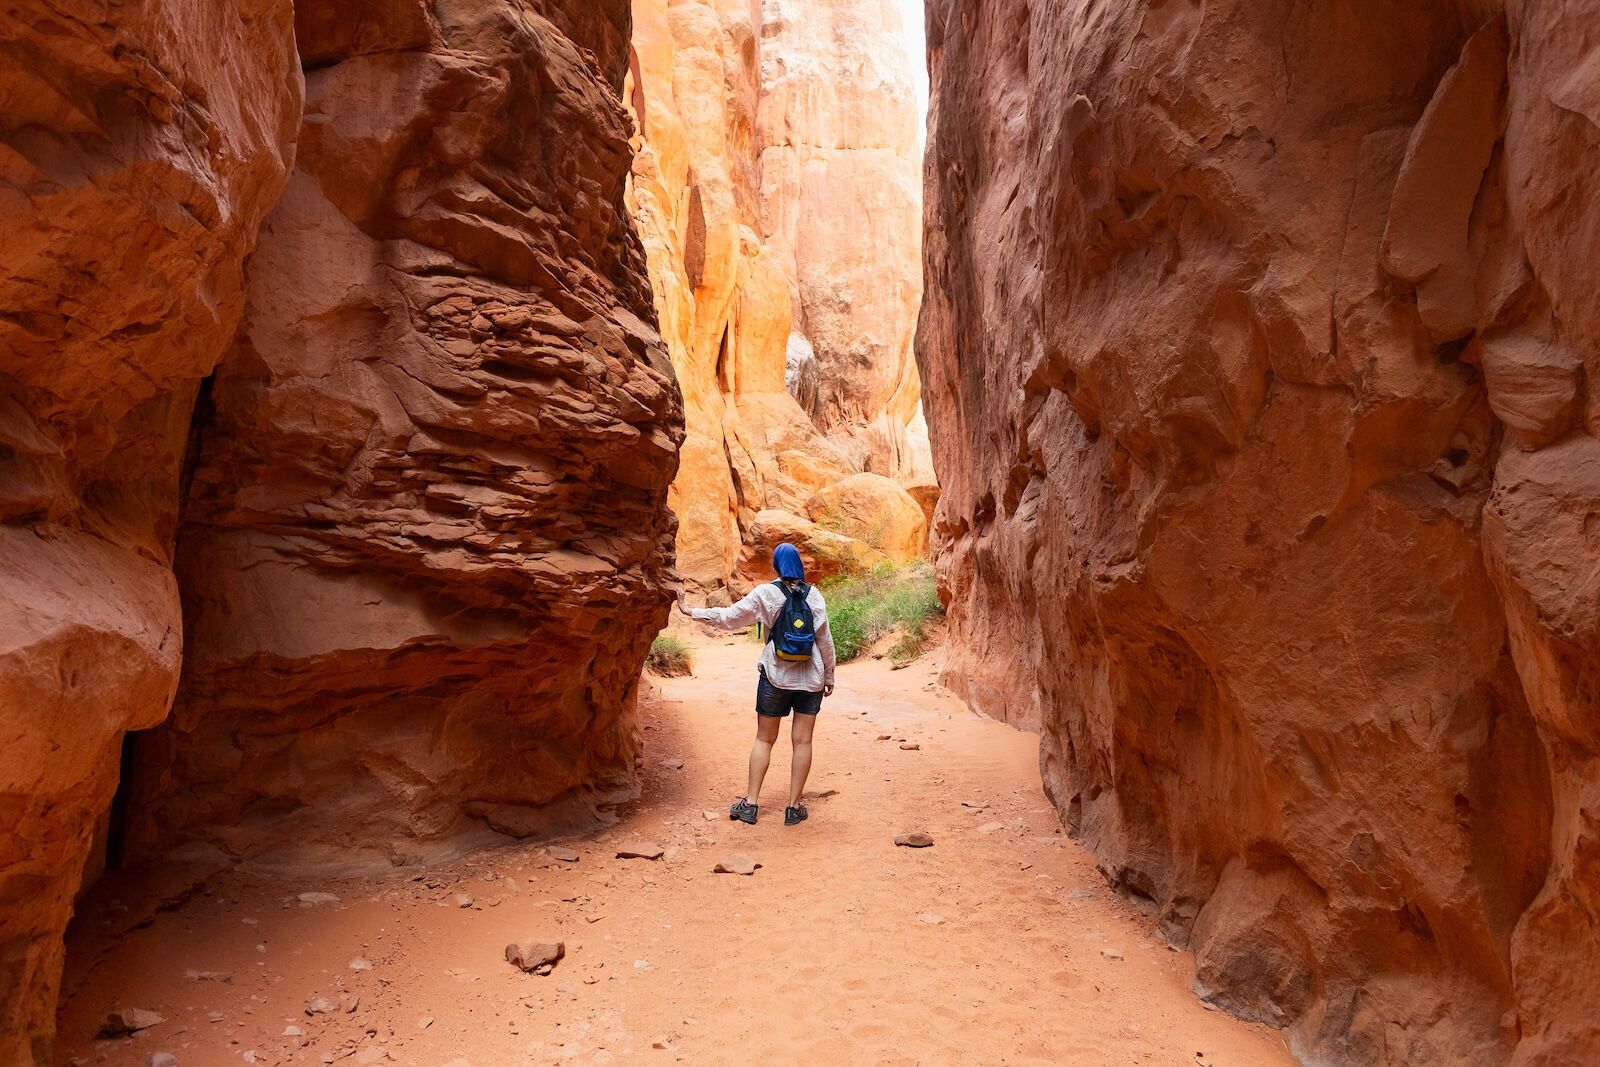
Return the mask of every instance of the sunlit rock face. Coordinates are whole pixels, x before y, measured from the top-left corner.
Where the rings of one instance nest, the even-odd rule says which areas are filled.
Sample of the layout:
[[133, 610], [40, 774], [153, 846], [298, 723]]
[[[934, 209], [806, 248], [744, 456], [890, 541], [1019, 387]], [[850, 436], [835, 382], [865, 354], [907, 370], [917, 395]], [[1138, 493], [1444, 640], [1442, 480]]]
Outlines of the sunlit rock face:
[[1307, 1063], [1572, 1065], [1600, 1059], [1600, 442], [1600, 309], [1591, 296], [1600, 236], [1600, 118], [1587, 46], [1600, 24], [1593, 4], [1140, 2], [1065, 5], [935, 0], [928, 31], [934, 81], [928, 175], [927, 293], [917, 342], [941, 498], [934, 537], [951, 614], [950, 681], [985, 712], [1040, 728], [1043, 777], [1067, 824], [1096, 850], [1111, 881], [1156, 908], [1166, 935], [1196, 951], [1198, 988], [1229, 1010], [1283, 1027]]
[[458, 0], [410, 7], [408, 18], [375, 19], [359, 4], [315, 6], [299, 20], [308, 94], [296, 169], [251, 261], [244, 326], [213, 378], [197, 421], [198, 459], [190, 483], [177, 564], [189, 636], [184, 675], [171, 720], [136, 749], [130, 853], [214, 853], [306, 868], [349, 868], [429, 858], [496, 833], [525, 836], [589, 825], [599, 804], [630, 791], [636, 744], [631, 712], [641, 660], [670, 603], [672, 518], [664, 506], [681, 436], [681, 403], [654, 322], [642, 255], [621, 200], [631, 157], [626, 114], [606, 72], [622, 43], [607, 19], [576, 20], [573, 39], [520, 3]]
[[[910, 345], [920, 293], [918, 139], [919, 115], [911, 84], [912, 63], [895, 5], [848, 0], [752, 4], [745, 0], [635, 0], [630, 100], [639, 128], [630, 203], [646, 247], [662, 332], [683, 389], [688, 433], [671, 499], [679, 520], [678, 567], [701, 590], [744, 583], [744, 550], [762, 539], [756, 517], [766, 509], [801, 515], [814, 493], [865, 469], [899, 479], [928, 478], [929, 466]], [[845, 552], [852, 558], [878, 551], [863, 544]]]
[[300, 81], [288, 0], [245, 0], [218, 11], [197, 3], [153, 1], [136, 5], [22, 4], [0, 10], [0, 629], [0, 1032], [0, 1064], [48, 1064], [64, 929], [91, 854], [97, 827], [116, 787], [122, 731], [154, 725], [167, 712], [177, 680], [183, 644], [178, 592], [171, 568], [187, 424], [200, 379], [211, 371], [237, 323], [243, 296], [241, 265], [286, 175], [300, 109]]

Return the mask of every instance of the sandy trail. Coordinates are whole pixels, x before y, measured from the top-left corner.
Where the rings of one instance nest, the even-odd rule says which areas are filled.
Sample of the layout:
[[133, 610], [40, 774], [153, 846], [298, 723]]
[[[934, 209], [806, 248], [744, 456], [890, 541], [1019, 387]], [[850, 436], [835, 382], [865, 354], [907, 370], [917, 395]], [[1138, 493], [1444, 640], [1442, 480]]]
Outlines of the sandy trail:
[[[792, 829], [781, 823], [788, 771], [787, 729], [776, 751], [757, 827], [728, 822], [725, 807], [741, 786], [751, 732], [755, 647], [749, 640], [695, 636], [697, 677], [666, 681], [644, 707], [646, 757], [642, 797], [614, 828], [568, 844], [582, 855], [576, 864], [555, 863], [541, 846], [516, 846], [382, 881], [269, 881], [235, 872], [213, 879], [204, 891], [94, 953], [99, 963], [75, 980], [63, 1008], [58, 1061], [143, 1065], [154, 1050], [171, 1052], [182, 1067], [239, 1064], [400, 1063], [422, 1067], [645, 1062], [872, 1064], [1034, 1064], [1250, 1067], [1292, 1063], [1278, 1035], [1205, 1008], [1189, 993], [1190, 959], [1155, 942], [1150, 918], [1109, 892], [1087, 853], [1064, 837], [1037, 781], [1036, 738], [971, 714], [935, 684], [937, 653], [897, 673], [881, 661], [845, 666], [817, 729], [812, 789], [839, 792], [811, 803], [812, 820]], [[519, 973], [501, 958], [508, 941], [565, 939], [568, 955], [548, 978]], [[117, 1006], [154, 1009], [166, 1020], [130, 1039], [92, 1039], [107, 1010]], [[712, 874], [716, 862], [741, 851], [763, 865], [752, 877]], [[614, 859], [618, 844], [644, 840], [667, 848], [659, 861]], [[354, 1010], [307, 1017], [308, 999], [355, 994]], [[894, 833], [925, 828], [937, 843], [920, 851], [893, 846]], [[305, 892], [336, 894], [337, 901], [300, 902]]]

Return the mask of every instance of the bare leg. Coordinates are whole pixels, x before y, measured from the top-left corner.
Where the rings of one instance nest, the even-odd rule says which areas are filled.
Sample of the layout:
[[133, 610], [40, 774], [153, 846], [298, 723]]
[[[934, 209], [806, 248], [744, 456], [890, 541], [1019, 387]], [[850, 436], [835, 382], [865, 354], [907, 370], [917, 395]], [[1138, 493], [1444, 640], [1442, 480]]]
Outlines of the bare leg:
[[746, 800], [752, 804], [757, 804], [760, 791], [769, 766], [773, 747], [778, 737], [781, 720], [775, 717], [757, 715], [757, 734], [749, 759], [749, 776]]
[[791, 780], [789, 806], [794, 807], [800, 806], [805, 784], [811, 768], [813, 747], [812, 740], [817, 716], [795, 713], [791, 732], [792, 750]]

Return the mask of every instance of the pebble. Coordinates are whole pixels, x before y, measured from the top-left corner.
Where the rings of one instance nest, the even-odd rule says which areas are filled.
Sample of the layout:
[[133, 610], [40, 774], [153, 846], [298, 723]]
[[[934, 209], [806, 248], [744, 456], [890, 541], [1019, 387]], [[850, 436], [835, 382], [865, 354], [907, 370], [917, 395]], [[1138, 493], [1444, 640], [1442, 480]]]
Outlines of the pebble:
[[895, 837], [893, 842], [898, 846], [916, 848], [923, 848], [932, 846], [934, 842], [930, 834], [919, 831], [901, 834]]
[[684, 762], [682, 759], [670, 759], [662, 763], [663, 768], [675, 771], [684, 769]]
[[733, 854], [715, 865], [714, 873], [724, 873], [751, 876], [761, 865], [748, 856], [741, 854]]
[[326, 892], [304, 892], [297, 895], [297, 899], [304, 905], [313, 906], [317, 904], [338, 902], [340, 898], [335, 894]]
[[373, 966], [371, 962], [361, 957], [355, 957], [348, 961], [348, 968], [355, 971], [364, 971], [371, 970]]
[[722, 817], [720, 813], [708, 810], [703, 810], [702, 813], [703, 818], [708, 822], [716, 822]]
[[653, 860], [660, 859], [664, 854], [664, 849], [652, 843], [639, 842], [622, 845], [616, 852], [616, 857], [620, 859], [631, 859], [635, 858]]
[[474, 903], [474, 898], [469, 894], [459, 893], [454, 896], [454, 902], [457, 907], [463, 909], [470, 908]]
[[146, 1067], [179, 1067], [179, 1062], [172, 1053], [164, 1051], [157, 1051], [151, 1053], [146, 1062]]
[[566, 863], [576, 863], [580, 861], [580, 854], [575, 850], [566, 846], [552, 845], [545, 850], [552, 859]]
[[370, 1065], [389, 1060], [389, 1055], [386, 1049], [380, 1046], [373, 1046], [358, 1052], [354, 1058], [354, 1062], [359, 1065]]
[[909, 742], [907, 743], [901, 743], [898, 747], [902, 750], [913, 751], [920, 750], [920, 743]]
[[153, 1011], [139, 1008], [128, 1008], [110, 1012], [101, 1026], [98, 1036], [108, 1038], [126, 1036], [154, 1026], [164, 1021], [164, 1017]]
[[879, 734], [876, 738], [877, 741], [886, 741], [891, 739], [891, 735], [887, 734]]
[[944, 921], [943, 917], [936, 913], [932, 912], [926, 912], [919, 915], [918, 919], [922, 922], [929, 925], [941, 925]]
[[301, 1036], [303, 1032], [299, 1027], [291, 1024], [285, 1027], [281, 1033], [281, 1036], [286, 1036], [290, 1037]]
[[557, 962], [565, 956], [565, 942], [529, 942], [507, 944], [503, 958], [524, 972], [545, 975], [550, 974]]
[[335, 1014], [338, 1010], [338, 1005], [333, 1001], [325, 997], [316, 997], [306, 1002], [304, 1009], [306, 1015]]
[[1119, 961], [1125, 959], [1122, 950], [1115, 948], [1105, 948], [1101, 950], [1101, 954], [1106, 960]]

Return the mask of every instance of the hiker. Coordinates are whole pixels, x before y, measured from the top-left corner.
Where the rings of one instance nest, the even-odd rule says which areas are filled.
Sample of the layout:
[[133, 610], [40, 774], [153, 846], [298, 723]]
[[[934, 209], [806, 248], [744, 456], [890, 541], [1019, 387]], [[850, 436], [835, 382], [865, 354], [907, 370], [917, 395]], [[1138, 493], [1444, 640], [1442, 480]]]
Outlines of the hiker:
[[734, 605], [726, 608], [689, 608], [681, 593], [677, 604], [682, 613], [723, 630], [738, 631], [758, 622], [766, 628], [767, 639], [759, 661], [756, 700], [756, 739], [749, 758], [748, 792], [730, 807], [730, 818], [754, 825], [758, 819], [758, 798], [782, 720], [793, 710], [790, 796], [784, 819], [786, 827], [807, 819], [809, 810], [800, 802], [812, 760], [812, 737], [822, 700], [834, 690], [835, 652], [823, 596], [815, 587], [807, 584], [800, 554], [792, 544], [782, 543], [773, 552], [773, 567], [779, 579], [759, 586]]

